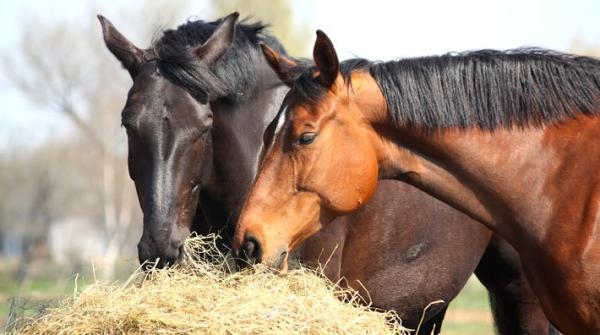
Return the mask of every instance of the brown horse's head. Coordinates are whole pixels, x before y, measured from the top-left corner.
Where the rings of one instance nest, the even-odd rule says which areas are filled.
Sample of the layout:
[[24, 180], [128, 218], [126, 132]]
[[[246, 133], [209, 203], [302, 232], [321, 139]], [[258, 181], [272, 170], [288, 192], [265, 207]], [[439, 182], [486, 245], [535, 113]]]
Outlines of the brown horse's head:
[[[214, 119], [208, 102], [226, 93], [224, 87], [212, 73], [209, 67], [225, 53], [232, 42], [238, 14], [234, 13], [222, 20], [218, 26], [212, 26], [213, 33], [199, 45], [186, 45], [184, 41], [175, 41], [168, 45], [162, 45], [149, 49], [139, 49], [126, 38], [104, 17], [99, 16], [106, 45], [131, 75], [133, 82], [122, 115], [122, 124], [126, 130], [128, 139], [128, 166], [130, 176], [134, 182], [144, 216], [142, 237], [138, 245], [138, 255], [141, 263], [159, 259], [158, 266], [172, 264], [180, 257], [184, 239], [189, 235], [199, 199], [199, 190], [208, 178], [211, 170], [212, 158], [210, 130]], [[204, 83], [204, 87], [186, 87], [192, 84]], [[169, 30], [165, 35], [175, 33]]]
[[318, 31], [314, 51], [314, 67], [298, 76], [294, 75], [294, 61], [286, 58], [264, 45], [263, 50], [267, 59], [280, 78], [292, 87], [285, 99], [277, 120], [277, 125], [253, 187], [245, 204], [237, 228], [234, 243], [235, 250], [250, 259], [285, 269], [288, 252], [316, 232], [335, 217], [356, 210], [367, 202], [374, 193], [378, 178], [378, 158], [373, 145], [377, 139], [369, 122], [362, 117], [362, 110], [374, 103], [385, 103], [380, 93], [373, 99], [365, 90], [379, 91], [373, 89], [367, 72], [355, 72], [352, 77], [352, 86], [347, 86], [340, 70], [340, 65], [332, 43], [324, 33]]

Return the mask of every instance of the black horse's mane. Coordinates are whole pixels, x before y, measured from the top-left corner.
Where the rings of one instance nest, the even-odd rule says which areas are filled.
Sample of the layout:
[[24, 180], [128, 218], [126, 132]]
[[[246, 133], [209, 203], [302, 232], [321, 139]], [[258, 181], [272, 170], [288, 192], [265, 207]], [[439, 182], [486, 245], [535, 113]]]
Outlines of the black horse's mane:
[[[362, 59], [353, 59], [342, 62], [340, 68], [346, 84], [351, 86], [350, 75], [353, 71], [369, 71], [379, 86], [387, 102], [390, 114], [397, 125], [411, 124], [427, 129], [457, 127], [461, 128], [474, 127], [485, 129], [495, 129], [501, 127], [513, 127], [540, 126], [574, 117], [580, 114], [597, 114], [600, 110], [600, 61], [592, 58], [561, 53], [555, 51], [533, 48], [523, 48], [506, 51], [484, 50], [427, 57], [412, 58], [386, 62], [372, 62]], [[313, 79], [312, 70], [299, 75], [292, 90], [315, 102], [327, 91]]]
[[242, 100], [247, 96], [246, 92], [254, 87], [257, 79], [256, 63], [264, 58], [259, 44], [261, 40], [280, 52], [285, 53], [284, 49], [275, 38], [265, 33], [266, 24], [260, 22], [250, 23], [245, 21], [237, 24], [233, 44], [215, 64], [208, 66], [193, 54], [193, 49], [205, 42], [212, 34], [223, 20], [219, 20], [211, 22], [199, 20], [186, 22], [174, 30], [170, 29], [163, 32], [162, 36], [153, 42], [150, 48], [154, 53], [160, 73], [173, 83], [185, 89], [197, 99], [202, 102], [224, 97], [238, 101]]

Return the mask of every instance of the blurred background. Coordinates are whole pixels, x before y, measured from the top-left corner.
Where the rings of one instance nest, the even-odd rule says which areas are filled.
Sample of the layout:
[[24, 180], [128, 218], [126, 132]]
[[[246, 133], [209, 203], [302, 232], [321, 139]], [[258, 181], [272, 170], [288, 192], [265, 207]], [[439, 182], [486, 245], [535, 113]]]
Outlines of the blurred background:
[[[280, 39], [291, 55], [306, 57], [310, 55], [315, 29], [322, 29], [330, 36], [342, 59], [356, 56], [381, 60], [485, 48], [504, 49], [525, 46], [536, 46], [589, 55], [600, 55], [600, 2], [596, 0], [398, 1], [359, 0], [331, 1], [304, 0], [300, 1], [272, 0], [118, 1], [0, 1], [0, 326], [11, 313], [34, 313], [42, 306], [82, 285], [97, 280], [111, 281], [126, 278], [137, 265], [136, 244], [141, 234], [141, 215], [134, 188], [126, 169], [126, 136], [120, 125], [120, 115], [131, 81], [129, 76], [104, 46], [96, 14], [102, 14], [111, 20], [120, 31], [139, 47], [146, 47], [165, 29], [175, 27], [189, 19], [212, 20], [236, 10], [244, 17], [271, 23], [270, 31]], [[493, 334], [485, 290], [472, 280], [451, 308], [444, 326], [444, 334]]]

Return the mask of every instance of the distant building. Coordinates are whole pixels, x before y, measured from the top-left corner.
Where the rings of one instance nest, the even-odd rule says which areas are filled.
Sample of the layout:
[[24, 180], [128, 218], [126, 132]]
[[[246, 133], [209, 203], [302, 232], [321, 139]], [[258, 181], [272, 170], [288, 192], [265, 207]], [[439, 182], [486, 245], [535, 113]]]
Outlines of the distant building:
[[107, 244], [107, 239], [103, 231], [88, 218], [78, 217], [72, 217], [55, 221], [49, 225], [48, 242], [49, 255], [52, 261], [64, 266], [73, 266], [85, 264], [97, 264], [101, 263]]
[[16, 258], [20, 257], [23, 253], [25, 248], [24, 245], [24, 235], [22, 231], [16, 230], [6, 230], [8, 231], [0, 230], [0, 257], [7, 259]]

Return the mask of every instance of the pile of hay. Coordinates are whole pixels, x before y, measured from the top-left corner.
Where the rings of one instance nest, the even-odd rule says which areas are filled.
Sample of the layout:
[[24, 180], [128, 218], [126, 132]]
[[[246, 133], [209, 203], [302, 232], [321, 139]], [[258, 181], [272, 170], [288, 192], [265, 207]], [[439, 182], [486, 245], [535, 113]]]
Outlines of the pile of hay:
[[340, 289], [312, 271], [302, 268], [281, 275], [259, 266], [237, 273], [230, 273], [228, 259], [217, 251], [215, 236], [189, 238], [186, 247], [186, 260], [183, 265], [172, 269], [151, 271], [151, 275], [138, 271], [126, 283], [110, 285], [99, 283], [90, 286], [46, 311], [42, 315], [26, 320], [25, 325], [16, 331], [20, 334], [399, 334], [405, 330], [393, 321], [395, 314], [375, 312], [359, 305], [357, 295], [347, 290]]

